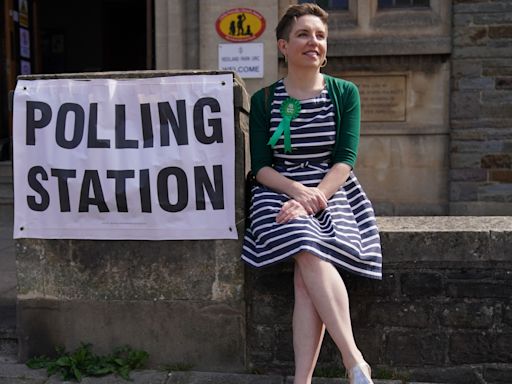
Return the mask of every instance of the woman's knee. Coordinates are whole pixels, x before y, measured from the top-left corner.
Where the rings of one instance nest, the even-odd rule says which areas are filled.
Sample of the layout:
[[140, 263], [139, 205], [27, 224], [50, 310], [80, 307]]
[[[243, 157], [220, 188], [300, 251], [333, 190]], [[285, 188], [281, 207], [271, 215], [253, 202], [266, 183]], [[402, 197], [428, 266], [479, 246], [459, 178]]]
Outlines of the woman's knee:
[[301, 270], [305, 268], [311, 269], [313, 267], [324, 261], [322, 260], [318, 257], [309, 252], [303, 251], [298, 253], [295, 257], [295, 259], [296, 263]]

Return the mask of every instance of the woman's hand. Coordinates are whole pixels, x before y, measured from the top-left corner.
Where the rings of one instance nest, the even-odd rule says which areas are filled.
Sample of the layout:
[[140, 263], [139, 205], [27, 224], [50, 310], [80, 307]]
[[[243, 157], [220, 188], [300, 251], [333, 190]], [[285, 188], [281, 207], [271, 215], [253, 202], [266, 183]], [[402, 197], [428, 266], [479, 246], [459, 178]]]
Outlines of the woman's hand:
[[312, 215], [326, 208], [327, 206], [327, 199], [324, 193], [319, 188], [315, 187], [307, 187], [300, 184], [296, 184], [300, 187], [295, 191], [293, 192], [292, 197], [296, 202], [300, 203], [307, 213], [307, 214]]
[[300, 203], [293, 199], [291, 199], [284, 203], [280, 211], [276, 217], [276, 223], [281, 224], [286, 223], [297, 218], [301, 216], [308, 216], [308, 214], [304, 207]]

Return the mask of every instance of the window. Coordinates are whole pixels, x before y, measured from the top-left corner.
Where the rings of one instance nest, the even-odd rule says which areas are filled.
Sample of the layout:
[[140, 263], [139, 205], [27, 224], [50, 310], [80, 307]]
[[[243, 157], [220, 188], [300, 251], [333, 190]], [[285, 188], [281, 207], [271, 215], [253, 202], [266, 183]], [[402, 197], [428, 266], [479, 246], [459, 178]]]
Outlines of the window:
[[399, 8], [420, 7], [429, 7], [430, 5], [430, 1], [428, 0], [379, 0], [378, 3], [378, 7], [379, 9], [394, 8]]
[[348, 10], [349, 6], [349, 0], [318, 0], [314, 1], [300, 0], [299, 3], [315, 3], [325, 10]]

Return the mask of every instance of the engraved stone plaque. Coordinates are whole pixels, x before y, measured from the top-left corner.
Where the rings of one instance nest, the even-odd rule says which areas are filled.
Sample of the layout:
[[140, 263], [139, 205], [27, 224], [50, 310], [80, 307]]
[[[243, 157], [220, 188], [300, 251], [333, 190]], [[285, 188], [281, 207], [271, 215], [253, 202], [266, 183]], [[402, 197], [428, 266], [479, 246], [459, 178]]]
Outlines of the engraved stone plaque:
[[406, 75], [373, 75], [371, 76], [344, 76], [344, 78], [355, 83], [358, 87], [361, 99], [361, 121], [366, 122], [394, 122], [406, 120]]

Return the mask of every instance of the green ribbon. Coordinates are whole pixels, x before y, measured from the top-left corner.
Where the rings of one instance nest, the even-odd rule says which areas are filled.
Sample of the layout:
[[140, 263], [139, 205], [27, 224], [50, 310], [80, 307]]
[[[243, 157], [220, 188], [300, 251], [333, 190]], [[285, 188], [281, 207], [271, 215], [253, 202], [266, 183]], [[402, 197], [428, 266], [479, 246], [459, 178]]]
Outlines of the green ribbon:
[[289, 97], [281, 103], [280, 111], [282, 119], [273, 135], [272, 135], [267, 144], [274, 148], [281, 135], [283, 135], [284, 143], [284, 149], [285, 153], [290, 153], [292, 150], [291, 144], [290, 127], [291, 121], [299, 115], [301, 108], [299, 100]]

